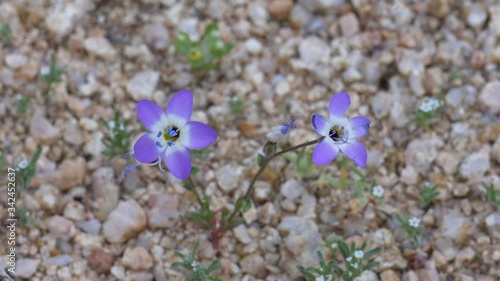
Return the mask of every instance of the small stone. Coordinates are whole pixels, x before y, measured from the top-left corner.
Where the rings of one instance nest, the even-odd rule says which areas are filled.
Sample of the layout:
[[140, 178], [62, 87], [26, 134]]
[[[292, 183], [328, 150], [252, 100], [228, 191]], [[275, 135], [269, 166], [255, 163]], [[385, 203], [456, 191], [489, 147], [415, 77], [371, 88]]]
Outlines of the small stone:
[[317, 3], [320, 9], [325, 9], [338, 8], [342, 7], [345, 3], [345, 0], [317, 0], [318, 3]]
[[114, 59], [117, 53], [113, 46], [110, 43], [106, 38], [102, 37], [89, 37], [91, 38], [86, 38], [83, 43], [84, 45], [85, 50], [90, 54], [108, 61], [110, 61]]
[[136, 74], [128, 81], [127, 86], [127, 91], [134, 100], [138, 101], [142, 99], [150, 99], [156, 87], [160, 77], [160, 73], [153, 71], [143, 71]]
[[158, 22], [154, 22], [145, 26], [142, 30], [142, 33], [144, 37], [145, 42], [153, 49], [158, 50], [166, 50], [170, 43], [169, 33], [163, 24]]
[[83, 221], [85, 218], [85, 208], [81, 203], [75, 202], [71, 202], [66, 205], [66, 206], [63, 212], [64, 216], [74, 221]]
[[76, 233], [76, 229], [75, 224], [71, 221], [63, 217], [59, 216], [54, 216], [49, 219], [47, 224], [49, 230], [51, 234], [57, 238], [60, 238], [67, 241], [71, 239]]
[[153, 264], [153, 260], [151, 256], [147, 250], [141, 247], [136, 247], [132, 249], [128, 248], [124, 252], [121, 262], [124, 266], [131, 269], [140, 271], [145, 270], [152, 268]]
[[149, 196], [147, 213], [148, 219], [148, 227], [153, 230], [155, 230], [158, 228], [164, 228], [168, 226], [170, 220], [178, 218], [179, 214], [178, 209], [178, 199], [177, 195], [173, 194], [165, 194], [161, 193], [159, 194], [152, 194]]
[[246, 226], [242, 224], [241, 224], [233, 229], [233, 233], [236, 239], [240, 242], [244, 244], [248, 244], [253, 241], [252, 240], [248, 233]]
[[355, 14], [353, 13], [349, 13], [340, 17], [339, 20], [340, 29], [341, 31], [343, 36], [347, 37], [351, 37], [357, 34], [357, 32], [358, 34], [360, 29], [358, 20]]
[[19, 53], [12, 53], [7, 55], [6, 54], [5, 60], [6, 64], [12, 69], [15, 70], [23, 66], [28, 62], [28, 58], [23, 54]]
[[91, 219], [93, 220], [85, 221], [81, 221], [76, 223], [76, 225], [86, 232], [87, 233], [88, 233], [95, 236], [99, 235], [100, 229], [101, 229], [101, 225], [100, 221], [96, 219]]
[[103, 234], [107, 241], [111, 243], [122, 243], [135, 236], [141, 231], [143, 230], [146, 225], [147, 218], [139, 204], [133, 200], [122, 202], [119, 203], [117, 208], [110, 214], [107, 220], [103, 225]]
[[301, 41], [299, 47], [299, 52], [301, 60], [308, 64], [312, 66], [320, 62], [325, 62], [329, 60], [331, 50], [327, 43], [317, 37], [308, 37]]
[[438, 17], [439, 18], [444, 18], [450, 14], [451, 7], [451, 0], [437, 0], [429, 2], [429, 6], [428, 11], [434, 16]]
[[286, 19], [288, 16], [293, 6], [293, 1], [291, 0], [271, 0], [268, 4], [268, 10], [271, 15], [272, 16], [280, 20]]
[[254, 196], [253, 194], [254, 199], [257, 203], [261, 203], [268, 200], [271, 193], [272, 187], [273, 186], [269, 183], [264, 181], [256, 181], [255, 185]]
[[250, 18], [255, 24], [264, 26], [267, 22], [269, 17], [269, 13], [264, 5], [265, 4], [260, 1], [252, 1], [248, 6], [248, 13], [250, 17]]
[[105, 249], [96, 249], [91, 252], [91, 253], [87, 258], [87, 260], [90, 266], [96, 273], [101, 274], [105, 274], [105, 275], [109, 274], [111, 268], [114, 262], [114, 257], [112, 253]]
[[44, 145], [51, 144], [55, 142], [61, 138], [61, 133], [59, 129], [51, 124], [48, 120], [41, 116], [34, 115], [31, 121], [30, 129], [31, 131], [30, 133], [33, 137], [40, 145]]
[[293, 200], [300, 197], [305, 191], [304, 187], [297, 181], [293, 179], [290, 179], [281, 185], [280, 192], [284, 197], [288, 199]]
[[451, 212], [444, 214], [442, 221], [441, 228], [441, 232], [443, 237], [454, 240], [456, 244], [461, 244], [469, 236], [470, 232], [469, 226], [468, 219], [460, 214]]
[[461, 176], [469, 180], [481, 180], [486, 172], [490, 169], [489, 153], [482, 151], [477, 151], [479, 152], [474, 152], [465, 157], [465, 158], [460, 165], [459, 172]]
[[471, 247], [467, 247], [459, 251], [455, 260], [458, 266], [465, 265], [466, 265], [475, 258], [475, 252]]
[[54, 211], [57, 205], [59, 197], [59, 190], [55, 187], [49, 184], [42, 184], [39, 189], [35, 192], [35, 197], [38, 201], [43, 209], [50, 211]]
[[493, 238], [497, 240], [500, 239], [500, 212], [494, 212], [486, 217], [485, 220], [485, 224], [488, 231], [493, 237]]
[[266, 273], [265, 262], [262, 256], [258, 254], [252, 254], [246, 256], [242, 258], [240, 262], [241, 270], [242, 272], [254, 275], [258, 277], [263, 277]]
[[191, 40], [196, 41], [200, 40], [200, 35], [197, 28], [198, 23], [198, 19], [196, 18], [186, 18], [181, 20], [177, 27], [178, 32], [182, 32], [187, 33]]
[[388, 248], [384, 249], [380, 254], [376, 256], [375, 261], [381, 262], [380, 263], [380, 265], [376, 268], [378, 269], [384, 271], [382, 270], [391, 269], [399, 269], [401, 270], [407, 268], [407, 262], [403, 257], [398, 247], [393, 245]]
[[498, 38], [499, 34], [500, 36], [500, 5], [490, 5], [489, 7], [490, 21], [489, 26], [490, 28]]
[[124, 281], [153, 281], [154, 275], [153, 277], [153, 273], [144, 271], [129, 271], [128, 270], [127, 275]]
[[51, 35], [58, 40], [67, 35], [72, 31], [77, 24], [87, 13], [95, 8], [95, 1], [76, 0], [78, 1], [64, 2], [59, 2], [55, 3], [51, 6], [42, 11], [45, 17], [45, 24]]
[[468, 186], [464, 184], [457, 184], [457, 185], [453, 187], [453, 195], [456, 197], [461, 198], [466, 197], [470, 190], [469, 186]]
[[371, 107], [374, 114], [378, 119], [380, 119], [389, 115], [391, 109], [392, 103], [392, 95], [388, 94], [384, 92], [380, 92], [375, 95], [371, 100]]
[[487, 18], [487, 14], [485, 10], [480, 4], [473, 4], [468, 8], [467, 21], [467, 22], [471, 27], [476, 28], [481, 28], [485, 22]]
[[114, 177], [114, 170], [110, 167], [99, 167], [92, 175], [92, 190], [96, 203], [97, 211], [96, 216], [102, 221], [106, 219], [109, 215], [115, 208], [118, 203], [119, 193], [119, 189], [115, 182]]
[[476, 101], [477, 95], [477, 91], [475, 87], [471, 85], [463, 85], [465, 86], [450, 89], [447, 93], [445, 99], [447, 104], [457, 108], [465, 106], [472, 106]]
[[16, 267], [15, 274], [16, 277], [29, 279], [36, 272], [41, 261], [40, 259], [30, 258], [19, 258], [16, 263]]
[[290, 85], [286, 79], [282, 79], [277, 85], [276, 84], [275, 91], [278, 96], [283, 96], [289, 93], [291, 89], [290, 86]]
[[354, 281], [379, 281], [378, 277], [376, 273], [370, 270], [365, 270], [367, 271], [363, 271], [361, 275], [357, 278], [354, 279]]
[[295, 5], [292, 9], [289, 19], [292, 26], [296, 28], [300, 28], [304, 26], [310, 22], [312, 18], [312, 14], [308, 11], [301, 6], [303, 5]]
[[59, 166], [59, 168], [56, 172], [51, 178], [51, 183], [58, 187], [63, 191], [76, 186], [82, 184], [86, 173], [86, 167], [85, 160], [83, 157], [79, 157], [75, 159], [67, 159], [62, 162]]
[[500, 112], [500, 82], [496, 81], [492, 82], [490, 82], [486, 84], [484, 88], [481, 91], [479, 96], [479, 100], [482, 106], [486, 108], [490, 113], [495, 114], [499, 114]]
[[354, 67], [350, 67], [342, 73], [342, 80], [347, 83], [352, 83], [360, 81], [363, 77], [361, 73]]
[[453, 175], [457, 170], [457, 168], [461, 160], [461, 156], [456, 153], [443, 151], [441, 153], [440, 151], [436, 160], [438, 165], [444, 170], [446, 174], [451, 175]]
[[245, 41], [245, 48], [252, 54], [258, 54], [260, 53], [262, 49], [262, 45], [260, 41], [254, 38], [250, 38]]
[[407, 147], [405, 153], [405, 158], [408, 164], [414, 167], [418, 172], [422, 173], [426, 173], [437, 156], [437, 147], [440, 141], [433, 139], [415, 139], [410, 142]]
[[258, 208], [258, 218], [259, 222], [265, 225], [267, 225], [271, 223], [276, 215], [277, 212], [275, 207], [273, 203], [272, 202], [268, 202]]
[[400, 281], [400, 279], [396, 272], [394, 270], [390, 269], [383, 271], [380, 276], [381, 277], [381, 281]]
[[225, 165], [217, 170], [216, 173], [216, 178], [219, 186], [222, 190], [223, 192], [228, 193], [229, 193], [235, 189], [240, 186], [240, 184], [239, 180], [243, 172], [241, 166]]

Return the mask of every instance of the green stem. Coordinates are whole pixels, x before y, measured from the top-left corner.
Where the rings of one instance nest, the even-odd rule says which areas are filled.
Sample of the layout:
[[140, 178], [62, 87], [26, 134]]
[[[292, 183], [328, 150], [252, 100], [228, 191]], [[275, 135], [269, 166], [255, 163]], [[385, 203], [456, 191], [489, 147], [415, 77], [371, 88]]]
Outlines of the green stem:
[[[307, 146], [316, 144], [323, 140], [324, 138], [325, 137], [320, 137], [320, 138], [291, 147], [282, 150], [264, 159], [260, 168], [253, 178], [245, 195], [243, 196], [246, 198], [250, 198], [253, 193], [254, 189], [254, 185], [257, 180], [264, 171], [267, 166], [271, 160], [278, 156], [288, 152], [302, 148]], [[228, 222], [232, 220], [236, 214], [240, 211], [241, 207], [236, 207], [232, 212], [228, 218]]]
[[187, 179], [192, 188], [191, 189], [192, 192], [195, 196], [197, 201], [200, 205], [201, 208], [203, 208], [203, 202], [196, 188], [195, 182], [191, 176]]

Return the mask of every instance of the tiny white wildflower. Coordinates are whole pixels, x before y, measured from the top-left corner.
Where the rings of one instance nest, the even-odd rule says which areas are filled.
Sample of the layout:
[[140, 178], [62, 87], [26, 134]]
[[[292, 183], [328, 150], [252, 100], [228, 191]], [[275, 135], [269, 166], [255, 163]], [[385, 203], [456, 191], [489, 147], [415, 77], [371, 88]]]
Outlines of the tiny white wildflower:
[[17, 170], [22, 170], [28, 167], [29, 163], [26, 159], [22, 159], [17, 165]]
[[416, 217], [413, 217], [408, 220], [409, 225], [415, 228], [419, 227], [420, 223], [420, 219]]
[[419, 108], [420, 111], [426, 112], [430, 112], [436, 110], [438, 107], [439, 109], [440, 104], [439, 100], [435, 98], [427, 98], [429, 99], [425, 99], [421, 104]]
[[353, 267], [357, 269], [358, 267], [358, 263], [353, 263], [352, 266]]
[[352, 257], [350, 256], [346, 258], [346, 261], [349, 262], [352, 260]]
[[217, 41], [215, 45], [217, 49], [223, 49], [224, 47], [224, 43], [221, 41]]
[[373, 187], [372, 194], [376, 197], [380, 198], [384, 196], [383, 195], [385, 191], [383, 187], [379, 185], [375, 185], [377, 186]]
[[363, 257], [364, 255], [363, 251], [361, 250], [358, 250], [354, 251], [354, 256], [359, 259]]
[[193, 261], [191, 264], [191, 267], [194, 269], [196, 269], [199, 264], [197, 261]]
[[327, 277], [326, 281], [332, 281], [333, 279], [333, 275], [329, 274]]
[[315, 278], [315, 281], [325, 281], [325, 280], [323, 276], [319, 276]]

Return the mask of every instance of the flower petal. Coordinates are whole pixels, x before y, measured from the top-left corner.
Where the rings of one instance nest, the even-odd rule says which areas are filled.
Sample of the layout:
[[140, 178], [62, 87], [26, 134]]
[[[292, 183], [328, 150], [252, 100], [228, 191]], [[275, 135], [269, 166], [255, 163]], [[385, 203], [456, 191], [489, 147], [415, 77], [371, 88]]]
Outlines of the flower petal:
[[362, 116], [358, 116], [350, 119], [351, 125], [352, 123], [352, 128], [353, 132], [351, 133], [350, 137], [357, 138], [364, 136], [368, 131], [369, 130], [371, 121], [366, 117]]
[[161, 130], [161, 125], [163, 121], [166, 121], [166, 116], [163, 110], [160, 106], [153, 102], [149, 100], [144, 99], [139, 101], [136, 108], [136, 112], [138, 117], [147, 129], [151, 131]]
[[319, 165], [326, 165], [330, 163], [337, 156], [339, 152], [339, 147], [335, 144], [333, 140], [329, 138], [325, 138], [317, 145], [316, 146], [313, 152], [312, 156], [312, 160], [314, 164]]
[[191, 170], [191, 158], [188, 149], [178, 142], [171, 146], [166, 149], [164, 161], [167, 167], [174, 176], [179, 179], [184, 180], [188, 178], [190, 174]]
[[167, 106], [166, 111], [167, 117], [169, 122], [175, 126], [179, 128], [183, 127], [190, 119], [191, 117], [193, 106], [193, 97], [192, 92], [188, 89], [184, 89], [174, 94], [174, 95], [170, 100]]
[[323, 136], [327, 136], [330, 128], [328, 128], [328, 123], [324, 118], [323, 116], [318, 114], [314, 114], [312, 117], [312, 124], [315, 129], [317, 133]]
[[343, 116], [347, 110], [351, 103], [349, 94], [346, 92], [341, 92], [332, 96], [332, 97], [329, 104], [329, 115], [332, 116]]
[[181, 130], [180, 133], [179, 142], [184, 146], [190, 149], [200, 149], [208, 146], [215, 142], [217, 138], [217, 133], [208, 125], [200, 122], [192, 121], [186, 124]]
[[134, 145], [134, 155], [137, 160], [142, 163], [150, 163], [156, 160], [159, 155], [159, 151], [155, 141], [150, 134], [144, 134], [138, 139]]
[[359, 167], [363, 167], [366, 166], [367, 160], [367, 151], [364, 145], [360, 142], [354, 139], [352, 139], [348, 143], [340, 145], [340, 148], [345, 155], [356, 163]]

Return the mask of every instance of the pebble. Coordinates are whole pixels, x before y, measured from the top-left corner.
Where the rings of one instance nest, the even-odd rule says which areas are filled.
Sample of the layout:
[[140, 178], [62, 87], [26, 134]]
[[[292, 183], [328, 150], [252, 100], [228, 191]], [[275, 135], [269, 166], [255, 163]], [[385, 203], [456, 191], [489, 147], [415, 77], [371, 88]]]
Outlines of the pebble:
[[487, 14], [484, 8], [479, 4], [473, 4], [468, 8], [468, 12], [466, 20], [469, 25], [474, 28], [481, 28], [485, 22], [487, 18]]
[[158, 194], [152, 194], [149, 196], [148, 205], [147, 215], [148, 219], [148, 227], [153, 230], [160, 228], [164, 228], [169, 226], [169, 222], [178, 218], [179, 217], [178, 206], [178, 199], [177, 195], [173, 194], [166, 194], [160, 193]]
[[82, 184], [84, 180], [86, 173], [86, 160], [82, 157], [78, 157], [74, 159], [67, 159], [60, 163], [56, 172], [51, 178], [51, 183], [63, 191], [67, 190], [71, 188]]
[[290, 274], [294, 276], [297, 275], [296, 264], [315, 264], [317, 261], [317, 251], [324, 251], [323, 242], [317, 226], [313, 221], [294, 216], [290, 216], [288, 217], [284, 217], [278, 227], [278, 229], [282, 237], [284, 237], [283, 243], [286, 248], [291, 254], [291, 256], [283, 256], [280, 262], [280, 266]]
[[34, 273], [36, 272], [39, 265], [41, 261], [40, 259], [32, 258], [19, 258], [16, 262], [16, 271], [15, 276], [21, 278], [25, 278], [27, 279], [33, 276]]
[[294, 4], [292, 0], [272, 0], [267, 4], [268, 11], [270, 15], [280, 20], [283, 20], [287, 18]]
[[497, 240], [500, 239], [500, 212], [495, 212], [488, 215], [485, 219], [485, 224], [488, 231], [493, 237], [493, 238]]
[[42, 208], [51, 212], [55, 210], [57, 206], [59, 197], [60, 197], [59, 190], [55, 187], [53, 185], [47, 184], [42, 184], [37, 190], [34, 195], [37, 200]]
[[81, 203], [77, 202], [71, 202], [66, 205], [66, 206], [63, 212], [63, 214], [65, 217], [74, 221], [83, 221], [85, 218], [85, 208]]
[[110, 270], [113, 265], [115, 258], [113, 254], [111, 253], [106, 249], [96, 249], [91, 252], [91, 253], [87, 258], [88, 263], [91, 269], [92, 269], [99, 274], [109, 274]]
[[426, 173], [429, 169], [432, 163], [437, 157], [437, 149], [440, 142], [439, 140], [426, 138], [428, 139], [416, 139], [411, 141], [408, 145], [405, 152], [405, 158], [408, 164], [414, 167], [418, 172], [422, 173]]
[[59, 40], [70, 33], [81, 19], [89, 12], [95, 8], [94, 1], [76, 0], [78, 1], [65, 2], [61, 2], [53, 3], [55, 4], [43, 12], [47, 14], [45, 18], [45, 24], [47, 28], [52, 36]]
[[124, 266], [131, 269], [140, 271], [144, 270], [148, 270], [153, 267], [153, 260], [151, 256], [147, 250], [141, 247], [134, 247], [133, 249], [127, 248], [124, 253], [121, 262]]
[[111, 44], [106, 38], [102, 37], [91, 37], [85, 39], [83, 43], [85, 49], [89, 54], [108, 61], [115, 59], [117, 52]]
[[290, 179], [281, 185], [280, 192], [284, 197], [290, 200], [293, 200], [299, 198], [303, 194], [305, 193], [305, 189], [298, 181], [293, 179]]
[[451, 175], [455, 174], [457, 170], [457, 168], [460, 163], [462, 159], [461, 156], [456, 153], [452, 152], [444, 151], [440, 151], [437, 157], [436, 161], [439, 166], [443, 169], [446, 174]]
[[269, 182], [263, 181], [256, 181], [255, 186], [254, 195], [253, 193], [253, 198], [257, 203], [261, 203], [268, 200], [271, 193], [272, 187], [272, 186]]
[[458, 213], [452, 212], [446, 212], [443, 217], [441, 227], [441, 233], [444, 237], [452, 240], [459, 245], [464, 242], [470, 233], [470, 227], [467, 218], [462, 215]]
[[277, 214], [277, 210], [272, 202], [268, 202], [258, 208], [258, 218], [259, 222], [265, 225], [271, 224], [273, 220]]
[[347, 37], [351, 37], [359, 33], [360, 29], [359, 22], [355, 14], [353, 13], [347, 13], [339, 18], [339, 23], [341, 32], [343, 36]]
[[378, 277], [376, 273], [370, 270], [366, 270], [362, 272], [362, 273], [359, 277], [354, 279], [354, 281], [379, 281]]
[[266, 25], [267, 22], [269, 17], [269, 14], [263, 2], [259, 1], [252, 1], [248, 6], [248, 13], [250, 17], [251, 20], [256, 24], [262, 26]]
[[254, 38], [250, 38], [245, 41], [245, 48], [252, 54], [258, 54], [260, 53], [262, 49], [262, 45], [260, 41]]
[[311, 66], [316, 66], [314, 65], [320, 62], [326, 62], [329, 58], [331, 50], [330, 49], [326, 42], [317, 37], [307, 37], [300, 42], [299, 47], [299, 54], [302, 61]]
[[255, 276], [260, 277], [261, 277], [265, 276], [266, 272], [265, 261], [261, 255], [257, 254], [252, 254], [246, 256], [242, 258], [240, 262], [241, 270], [244, 273], [248, 273]]
[[113, 210], [106, 221], [103, 225], [103, 234], [107, 241], [114, 244], [122, 243], [137, 235], [141, 231], [143, 230], [146, 225], [146, 216], [140, 205], [135, 200], [130, 200], [128, 201], [121, 201], [115, 210]]
[[397, 269], [402, 270], [407, 268], [407, 262], [403, 257], [398, 247], [393, 245], [383, 250], [374, 260], [380, 262], [380, 264], [377, 268], [377, 269], [382, 271], [388, 269]]
[[151, 48], [159, 51], [166, 50], [170, 43], [170, 39], [168, 31], [162, 23], [158, 22], [154, 22], [143, 27], [142, 32], [145, 41], [148, 45]]
[[301, 5], [295, 5], [292, 9], [289, 18], [289, 20], [293, 27], [300, 28], [307, 25], [311, 20], [312, 18], [312, 14], [308, 11]]
[[15, 70], [23, 66], [28, 62], [28, 58], [23, 54], [19, 53], [11, 53], [7, 55], [6, 54], [5, 60], [6, 64], [12, 69]]
[[380, 276], [381, 277], [381, 281], [400, 281], [400, 279], [396, 272], [394, 270], [390, 269], [383, 271]]
[[101, 229], [101, 225], [100, 221], [96, 219], [91, 219], [93, 220], [84, 221], [80, 221], [76, 223], [76, 225], [86, 232], [92, 235], [97, 236], [99, 233]]
[[496, 81], [492, 82], [488, 82], [481, 91], [479, 97], [479, 101], [483, 107], [487, 109], [489, 113], [494, 114], [500, 114], [500, 83], [499, 81]]
[[115, 208], [118, 203], [119, 193], [119, 189], [115, 182], [114, 177], [114, 170], [110, 167], [99, 167], [92, 175], [92, 186], [91, 186], [97, 209], [96, 217], [103, 221], [108, 217], [108, 216]]
[[243, 244], [248, 244], [253, 241], [252, 240], [248, 233], [246, 226], [242, 224], [241, 224], [233, 229], [233, 233], [236, 239]]
[[453, 193], [454, 197], [461, 198], [465, 197], [469, 193], [470, 189], [468, 185], [459, 183], [454, 186], [453, 189]]
[[76, 233], [76, 229], [75, 224], [71, 221], [61, 216], [53, 216], [51, 217], [50, 217], [47, 223], [48, 227], [49, 230], [52, 235], [57, 238], [60, 238], [67, 241], [71, 239]]
[[47, 119], [42, 116], [34, 115], [31, 121], [30, 129], [30, 133], [37, 143], [41, 145], [46, 145], [51, 144], [55, 142], [61, 138], [61, 133], [59, 128], [52, 125]]
[[143, 99], [151, 99], [153, 93], [158, 83], [160, 78], [160, 74], [155, 71], [142, 71], [135, 74], [127, 83], [126, 89], [132, 99], [136, 101]]
[[200, 35], [197, 28], [198, 22], [197, 18], [188, 18], [181, 20], [178, 26], [177, 27], [178, 32], [184, 32], [188, 34], [191, 40], [196, 41], [200, 40]]
[[485, 151], [479, 151], [468, 154], [464, 159], [460, 165], [459, 170], [460, 175], [465, 178], [469, 180], [473, 180], [480, 181], [483, 177], [486, 172], [490, 169], [489, 153]]
[[489, 8], [490, 19], [489, 28], [494, 32], [497, 37], [500, 36], [500, 5], [490, 5]]
[[240, 166], [229, 165], [225, 165], [216, 171], [216, 178], [219, 186], [224, 193], [229, 193], [241, 185], [239, 180], [242, 175], [242, 167]]

